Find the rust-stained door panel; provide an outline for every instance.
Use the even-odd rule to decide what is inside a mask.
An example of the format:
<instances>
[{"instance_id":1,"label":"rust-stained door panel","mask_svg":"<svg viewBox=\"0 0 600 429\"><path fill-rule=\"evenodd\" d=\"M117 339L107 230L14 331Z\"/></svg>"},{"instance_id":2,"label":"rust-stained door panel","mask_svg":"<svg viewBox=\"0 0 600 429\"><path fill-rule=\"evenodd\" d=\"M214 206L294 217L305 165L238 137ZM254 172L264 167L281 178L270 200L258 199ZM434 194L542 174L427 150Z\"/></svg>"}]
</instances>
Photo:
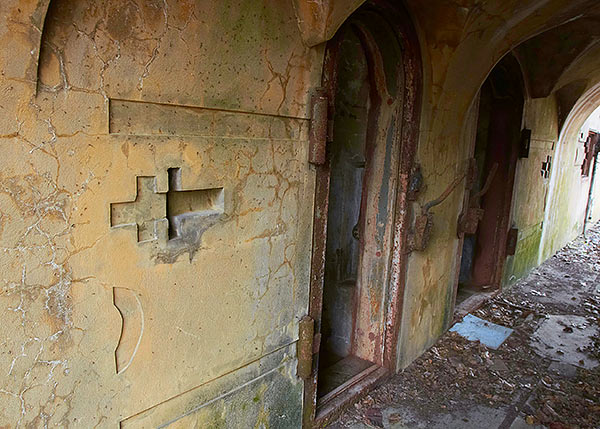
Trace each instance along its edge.
<instances>
[{"instance_id":1,"label":"rust-stained door panel","mask_svg":"<svg viewBox=\"0 0 600 429\"><path fill-rule=\"evenodd\" d=\"M409 213L406 202L415 151L419 104L416 99L420 92L420 60L416 52L418 44L407 15L385 1L369 2L355 13L328 44L324 65L323 92L314 91L310 159L317 171L315 199L310 315L315 320L312 350L312 371L305 384L304 425L325 424L335 411L388 372L384 365L394 369L399 316L398 312L403 285L404 261L406 254L406 229ZM309 356L308 331L303 334L302 355ZM341 377L324 379L332 367L338 367ZM322 99L328 99L327 122L324 117ZM301 362L300 372L305 378L307 365ZM398 38L404 39L405 45L399 47ZM316 414L318 396L321 413Z\"/></svg>"}]
</instances>

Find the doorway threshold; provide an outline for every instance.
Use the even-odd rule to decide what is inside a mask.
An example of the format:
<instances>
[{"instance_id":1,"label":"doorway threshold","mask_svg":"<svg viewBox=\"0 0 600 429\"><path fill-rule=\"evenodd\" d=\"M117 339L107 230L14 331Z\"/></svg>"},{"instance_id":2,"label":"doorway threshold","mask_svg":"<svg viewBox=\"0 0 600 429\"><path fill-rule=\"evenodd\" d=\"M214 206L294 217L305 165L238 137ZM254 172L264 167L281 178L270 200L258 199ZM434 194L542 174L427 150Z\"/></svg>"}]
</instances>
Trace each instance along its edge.
<instances>
[{"instance_id":1,"label":"doorway threshold","mask_svg":"<svg viewBox=\"0 0 600 429\"><path fill-rule=\"evenodd\" d=\"M354 402L389 375L389 371L385 368L374 364L373 364L348 380L319 399L317 403L317 414L314 421L315 423L314 427L323 427L336 418L343 412L346 407Z\"/></svg>"},{"instance_id":2,"label":"doorway threshold","mask_svg":"<svg viewBox=\"0 0 600 429\"><path fill-rule=\"evenodd\" d=\"M352 355L346 357L319 371L319 380L318 391L320 394L319 400L325 402L334 394L347 383L373 366L375 365L371 362Z\"/></svg>"},{"instance_id":3,"label":"doorway threshold","mask_svg":"<svg viewBox=\"0 0 600 429\"><path fill-rule=\"evenodd\" d=\"M478 309L484 305L487 301L493 298L500 293L500 290L496 290L489 292L482 292L473 294L456 305L454 315L454 321L458 321L468 314Z\"/></svg>"}]
</instances>

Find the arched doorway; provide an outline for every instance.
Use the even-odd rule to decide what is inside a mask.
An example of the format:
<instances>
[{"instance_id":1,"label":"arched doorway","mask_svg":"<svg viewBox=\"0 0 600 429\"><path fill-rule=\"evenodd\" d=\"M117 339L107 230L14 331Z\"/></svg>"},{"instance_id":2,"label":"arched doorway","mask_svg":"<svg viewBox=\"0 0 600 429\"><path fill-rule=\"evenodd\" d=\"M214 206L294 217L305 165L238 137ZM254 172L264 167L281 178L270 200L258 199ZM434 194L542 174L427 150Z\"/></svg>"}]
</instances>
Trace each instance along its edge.
<instances>
[{"instance_id":1,"label":"arched doorway","mask_svg":"<svg viewBox=\"0 0 600 429\"><path fill-rule=\"evenodd\" d=\"M518 63L513 55L507 55L492 71L480 90L477 134L473 152L473 174L468 184L470 195L468 204L471 209L478 209L480 218L476 233L466 233L464 238L457 298L457 302L461 302L476 292L497 290L501 285L502 271L507 254L507 242L510 228L511 206L520 141L524 101L525 97L521 71Z\"/></svg>"},{"instance_id":2,"label":"arched doorway","mask_svg":"<svg viewBox=\"0 0 600 429\"><path fill-rule=\"evenodd\" d=\"M384 1L370 1L357 10L338 31L327 47L323 79L324 91L328 97L330 130L325 164L317 169L310 314L314 318L317 343L312 375L305 388L305 425L325 421L367 387L396 368L396 348L405 255L408 177L412 167L416 145L418 98L420 91L420 62L416 37L405 11Z\"/></svg>"}]
</instances>

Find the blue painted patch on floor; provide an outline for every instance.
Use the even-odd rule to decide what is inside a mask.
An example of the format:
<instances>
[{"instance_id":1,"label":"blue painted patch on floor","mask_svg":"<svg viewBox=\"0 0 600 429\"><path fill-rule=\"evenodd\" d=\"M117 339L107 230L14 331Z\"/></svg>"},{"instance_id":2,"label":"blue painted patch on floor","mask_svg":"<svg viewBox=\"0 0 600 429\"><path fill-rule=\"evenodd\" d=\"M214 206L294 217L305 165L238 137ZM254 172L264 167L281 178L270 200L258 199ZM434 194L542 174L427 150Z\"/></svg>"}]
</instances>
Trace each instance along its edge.
<instances>
[{"instance_id":1,"label":"blue painted patch on floor","mask_svg":"<svg viewBox=\"0 0 600 429\"><path fill-rule=\"evenodd\" d=\"M513 330L487 321L470 314L467 314L460 323L457 323L449 330L457 333L467 339L473 341L478 341L490 348L496 349L512 334Z\"/></svg>"}]
</instances>

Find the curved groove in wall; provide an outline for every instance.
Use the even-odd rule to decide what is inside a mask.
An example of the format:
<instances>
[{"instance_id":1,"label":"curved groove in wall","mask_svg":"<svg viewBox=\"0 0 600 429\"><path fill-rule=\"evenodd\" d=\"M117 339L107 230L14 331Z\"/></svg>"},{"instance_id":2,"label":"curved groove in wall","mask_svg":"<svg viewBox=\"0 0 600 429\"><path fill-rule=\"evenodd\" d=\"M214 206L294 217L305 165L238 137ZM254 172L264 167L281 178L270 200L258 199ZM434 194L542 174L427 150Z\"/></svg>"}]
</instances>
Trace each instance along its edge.
<instances>
[{"instance_id":1,"label":"curved groove in wall","mask_svg":"<svg viewBox=\"0 0 600 429\"><path fill-rule=\"evenodd\" d=\"M115 352L116 372L119 374L123 373L131 364L139 348L143 334L144 328L144 314L140 299L134 291L125 288L113 287L113 303L121 315L122 323L121 334Z\"/></svg>"},{"instance_id":2,"label":"curved groove in wall","mask_svg":"<svg viewBox=\"0 0 600 429\"><path fill-rule=\"evenodd\" d=\"M37 47L36 52L37 56L35 59L35 92L37 96L39 84L40 68L40 64L42 45L43 41L44 31L46 27L46 21L47 13L50 7L51 0L40 0L36 8L37 12L36 16L38 17L39 21L37 25L39 29L39 38L37 42Z\"/></svg>"}]
</instances>

